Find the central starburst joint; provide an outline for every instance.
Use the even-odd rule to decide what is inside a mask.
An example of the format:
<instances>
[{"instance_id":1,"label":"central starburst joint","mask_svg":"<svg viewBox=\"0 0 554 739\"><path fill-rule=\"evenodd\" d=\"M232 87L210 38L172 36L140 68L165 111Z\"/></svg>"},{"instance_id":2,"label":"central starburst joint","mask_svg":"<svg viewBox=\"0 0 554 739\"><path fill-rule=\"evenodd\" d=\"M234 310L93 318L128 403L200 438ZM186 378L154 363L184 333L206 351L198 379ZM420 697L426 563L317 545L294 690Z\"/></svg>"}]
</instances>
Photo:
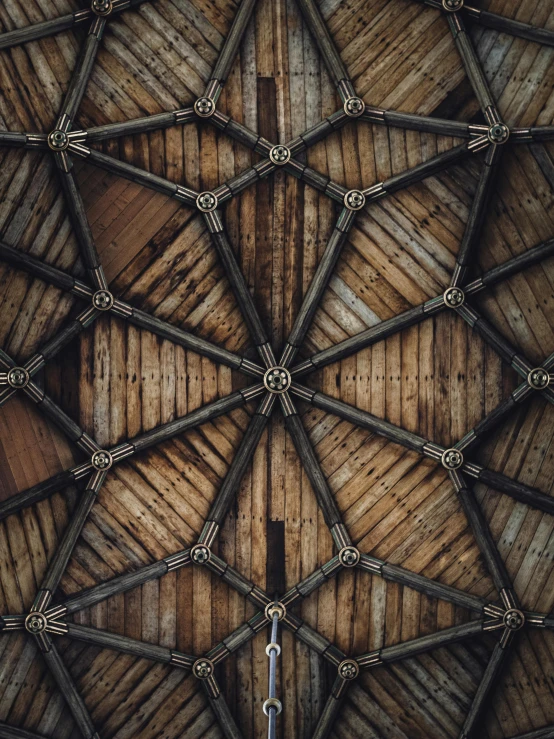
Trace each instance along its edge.
<instances>
[{"instance_id":1,"label":"central starburst joint","mask_svg":"<svg viewBox=\"0 0 554 739\"><path fill-rule=\"evenodd\" d=\"M265 387L269 392L278 394L283 393L289 389L291 384L291 376L289 371L284 367L276 366L269 369L265 372L263 381Z\"/></svg>"},{"instance_id":2,"label":"central starburst joint","mask_svg":"<svg viewBox=\"0 0 554 739\"><path fill-rule=\"evenodd\" d=\"M195 564L202 565L206 564L210 559L211 554L210 550L206 545L198 544L191 548L190 555L191 559Z\"/></svg>"},{"instance_id":3,"label":"central starburst joint","mask_svg":"<svg viewBox=\"0 0 554 739\"><path fill-rule=\"evenodd\" d=\"M360 210L365 204L365 196L361 191L353 189L347 192L344 197L344 204L347 209L355 211Z\"/></svg>"},{"instance_id":4,"label":"central starburst joint","mask_svg":"<svg viewBox=\"0 0 554 739\"><path fill-rule=\"evenodd\" d=\"M346 659L341 662L338 668L338 672L341 677L346 680L353 680L358 677L360 669L358 664L355 660L351 659Z\"/></svg>"},{"instance_id":5,"label":"central starburst joint","mask_svg":"<svg viewBox=\"0 0 554 739\"><path fill-rule=\"evenodd\" d=\"M523 627L525 623L525 616L523 612L517 609L510 609L505 612L503 619L504 625L509 629L513 631L517 631Z\"/></svg>"},{"instance_id":6,"label":"central starburst joint","mask_svg":"<svg viewBox=\"0 0 554 739\"><path fill-rule=\"evenodd\" d=\"M465 299L465 295L462 289L458 287L450 287L444 292L443 296L444 302L446 306L454 309L460 307L464 303Z\"/></svg>"},{"instance_id":7,"label":"central starburst joint","mask_svg":"<svg viewBox=\"0 0 554 739\"><path fill-rule=\"evenodd\" d=\"M196 204L198 209L203 212L209 212L214 211L218 204L218 200L214 193L206 191L199 194L197 198Z\"/></svg>"},{"instance_id":8,"label":"central starburst joint","mask_svg":"<svg viewBox=\"0 0 554 739\"><path fill-rule=\"evenodd\" d=\"M25 618L25 628L29 633L35 634L42 633L46 628L47 624L47 620L44 614L37 612L32 612Z\"/></svg>"},{"instance_id":9,"label":"central starburst joint","mask_svg":"<svg viewBox=\"0 0 554 739\"><path fill-rule=\"evenodd\" d=\"M287 146L281 145L276 145L270 150L269 155L270 160L276 165L281 166L287 163L290 159L290 151Z\"/></svg>"},{"instance_id":10,"label":"central starburst joint","mask_svg":"<svg viewBox=\"0 0 554 739\"><path fill-rule=\"evenodd\" d=\"M365 109L365 103L361 98L357 97L349 97L344 103L343 109L346 115L353 118L358 118L364 113Z\"/></svg>"},{"instance_id":11,"label":"central starburst joint","mask_svg":"<svg viewBox=\"0 0 554 739\"><path fill-rule=\"evenodd\" d=\"M15 367L10 369L7 375L7 379L8 383L12 388L17 389L22 389L28 384L30 380L30 376L26 369L19 367Z\"/></svg>"},{"instance_id":12,"label":"central starburst joint","mask_svg":"<svg viewBox=\"0 0 554 739\"><path fill-rule=\"evenodd\" d=\"M92 455L91 460L91 464L96 470L103 471L108 469L112 466L113 460L111 455L108 451L104 450L98 450Z\"/></svg>"},{"instance_id":13,"label":"central starburst joint","mask_svg":"<svg viewBox=\"0 0 554 739\"><path fill-rule=\"evenodd\" d=\"M339 559L341 563L344 567L355 567L359 563L360 559L360 554L359 550L355 547L351 546L347 546L342 549L339 553Z\"/></svg>"},{"instance_id":14,"label":"central starburst joint","mask_svg":"<svg viewBox=\"0 0 554 739\"><path fill-rule=\"evenodd\" d=\"M112 307L114 303L114 299L112 294L107 290L99 290L94 293L92 300L93 306L97 309L103 311L107 311Z\"/></svg>"},{"instance_id":15,"label":"central starburst joint","mask_svg":"<svg viewBox=\"0 0 554 739\"><path fill-rule=\"evenodd\" d=\"M265 616L267 620L271 622L275 614L277 614L278 620L281 621L286 615L286 607L282 603L278 602L270 602L265 608Z\"/></svg>"},{"instance_id":16,"label":"central starburst joint","mask_svg":"<svg viewBox=\"0 0 554 739\"><path fill-rule=\"evenodd\" d=\"M464 461L462 453L457 449L451 448L444 451L441 458L441 462L444 467L449 470L454 470L458 469L462 466Z\"/></svg>"},{"instance_id":17,"label":"central starburst joint","mask_svg":"<svg viewBox=\"0 0 554 739\"><path fill-rule=\"evenodd\" d=\"M442 4L444 9L449 12L455 12L461 10L464 4L464 0L442 0Z\"/></svg>"},{"instance_id":18,"label":"central starburst joint","mask_svg":"<svg viewBox=\"0 0 554 739\"><path fill-rule=\"evenodd\" d=\"M209 118L215 113L216 107L214 102L211 98L207 97L200 97L195 101L194 106L194 110L197 115L203 118Z\"/></svg>"},{"instance_id":19,"label":"central starburst joint","mask_svg":"<svg viewBox=\"0 0 554 739\"><path fill-rule=\"evenodd\" d=\"M536 390L543 390L549 385L550 381L550 375L544 368L540 367L539 368L535 368L529 372L527 379L528 385L532 388Z\"/></svg>"},{"instance_id":20,"label":"central starburst joint","mask_svg":"<svg viewBox=\"0 0 554 739\"><path fill-rule=\"evenodd\" d=\"M92 0L91 7L92 11L97 15L102 17L110 15L113 9L112 0Z\"/></svg>"},{"instance_id":21,"label":"central starburst joint","mask_svg":"<svg viewBox=\"0 0 554 739\"><path fill-rule=\"evenodd\" d=\"M503 144L507 142L509 138L510 133L509 129L507 125L501 122L497 122L490 126L488 133L488 138L491 143L498 144Z\"/></svg>"},{"instance_id":22,"label":"central starburst joint","mask_svg":"<svg viewBox=\"0 0 554 739\"><path fill-rule=\"evenodd\" d=\"M202 680L206 680L210 678L214 673L214 665L210 659L204 658L199 658L194 664L192 669L193 673L198 679Z\"/></svg>"},{"instance_id":23,"label":"central starburst joint","mask_svg":"<svg viewBox=\"0 0 554 739\"><path fill-rule=\"evenodd\" d=\"M51 132L48 136L47 142L50 149L57 152L63 151L67 149L69 145L69 138L66 132L56 129Z\"/></svg>"}]
</instances>

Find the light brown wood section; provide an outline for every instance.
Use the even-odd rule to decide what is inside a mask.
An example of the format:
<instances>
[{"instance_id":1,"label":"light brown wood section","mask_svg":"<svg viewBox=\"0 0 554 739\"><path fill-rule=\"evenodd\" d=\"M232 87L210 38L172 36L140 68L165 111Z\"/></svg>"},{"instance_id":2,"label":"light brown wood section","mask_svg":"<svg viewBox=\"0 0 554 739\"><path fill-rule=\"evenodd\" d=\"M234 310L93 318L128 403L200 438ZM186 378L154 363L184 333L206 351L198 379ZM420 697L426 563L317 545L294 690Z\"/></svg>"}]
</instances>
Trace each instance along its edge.
<instances>
[{"instance_id":1,"label":"light brown wood section","mask_svg":"<svg viewBox=\"0 0 554 739\"><path fill-rule=\"evenodd\" d=\"M351 536L360 550L481 597L498 596L445 469L396 444L300 402L304 424ZM80 162L77 178L101 261L115 294L132 305L254 360L256 356L248 331L201 216L176 201ZM478 156L364 208L336 265L300 355L305 358L442 293L449 282L483 161ZM121 463L109 473L61 582L61 594L71 594L194 545L256 406L251 404ZM312 374L305 384L450 447L516 388L518 377L458 315L447 311ZM102 446L113 445L246 386L244 376L107 314L67 347L39 376L44 389ZM238 8L233 0L155 0L110 21L78 118L83 129L184 107L200 96ZM320 8L359 94L372 106L463 120L479 120L477 106L444 16L410 0L322 0ZM223 210L228 235L274 348L282 349L337 217L333 201L281 171L232 199ZM334 556L333 542L282 418L273 415L213 550L264 589L269 568L283 568L286 590ZM285 143L339 108L339 99L294 0L260 0L218 105L222 111L273 141ZM494 643L485 637L365 673L348 694L331 739L441 739L458 735ZM102 739L214 739L223 736L200 684L182 670L62 639L59 651L80 690ZM75 614L75 621L199 656L254 614L255 607L204 569L188 567ZM468 620L466 611L362 572L347 571L314 593L296 611L306 622L352 656L436 631ZM40 153L0 148L0 239L78 277L85 275L51 158ZM554 144L512 147L504 157L474 266L478 274L552 237L554 230ZM260 159L210 126L193 123L95 145L110 155L200 191L214 188ZM79 28L0 53L0 129L48 132L52 127L85 35ZM353 122L310 149L304 161L348 188L368 187L461 143L450 137ZM554 519L480 484L475 490L524 608L545 613L554 609ZM554 118L554 50L490 30L473 29L472 36L502 113L511 126L550 125ZM0 615L28 610L75 505L76 492L61 492L0 523ZM546 630L525 634L488 712L482 739L503 739L554 722L554 635ZM0 720L57 739L80 735L63 700L30 639L0 636ZM25 398L17 397L0 409L0 501L80 461L83 455ZM537 365L554 349L554 263L549 259L489 290L475 302L501 333ZM22 362L81 309L81 302L5 264L0 264L0 345ZM554 409L538 397L508 417L477 452L476 460L550 494L554 469ZM284 706L278 729L283 739L311 738L336 674L321 657L284 631L277 689ZM265 630L218 668L224 695L246 739L265 737L268 666ZM77 9L75 0L0 0L0 22L5 31ZM480 6L541 27L554 28L552 2L484 0ZM276 562L275 538L283 537L284 561Z\"/></svg>"}]
</instances>

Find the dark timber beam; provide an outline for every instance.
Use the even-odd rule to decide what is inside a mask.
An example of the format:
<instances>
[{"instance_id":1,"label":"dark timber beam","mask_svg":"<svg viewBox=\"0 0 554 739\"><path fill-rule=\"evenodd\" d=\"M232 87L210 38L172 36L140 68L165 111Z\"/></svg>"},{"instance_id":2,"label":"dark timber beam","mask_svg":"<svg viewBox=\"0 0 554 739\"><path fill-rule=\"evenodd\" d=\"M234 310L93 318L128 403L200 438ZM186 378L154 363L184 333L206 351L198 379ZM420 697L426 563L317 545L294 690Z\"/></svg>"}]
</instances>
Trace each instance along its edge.
<instances>
[{"instance_id":1,"label":"dark timber beam","mask_svg":"<svg viewBox=\"0 0 554 739\"><path fill-rule=\"evenodd\" d=\"M506 659L509 653L509 649L504 649L498 642L495 647L482 679L479 685L471 705L460 735L460 739L471 739L478 736L476 733L479 725L479 721L484 711L490 704L490 696L500 677L501 672L506 663Z\"/></svg>"},{"instance_id":2,"label":"dark timber beam","mask_svg":"<svg viewBox=\"0 0 554 739\"><path fill-rule=\"evenodd\" d=\"M205 691L212 709L215 715L219 725L226 739L243 739L243 735L238 728L217 682L214 677L210 682L203 680L202 685Z\"/></svg>"},{"instance_id":3,"label":"dark timber beam","mask_svg":"<svg viewBox=\"0 0 554 739\"><path fill-rule=\"evenodd\" d=\"M43 736L23 729L9 726L3 723L0 723L0 739L47 739Z\"/></svg>"},{"instance_id":4,"label":"dark timber beam","mask_svg":"<svg viewBox=\"0 0 554 739\"><path fill-rule=\"evenodd\" d=\"M330 695L324 707L311 739L327 739L333 728L345 696L350 685L350 681L346 680L339 675L337 675Z\"/></svg>"},{"instance_id":5,"label":"dark timber beam","mask_svg":"<svg viewBox=\"0 0 554 739\"><path fill-rule=\"evenodd\" d=\"M464 6L463 11L468 17L486 27L544 45L550 46L554 46L554 31L545 28L541 28L493 13L470 6Z\"/></svg>"},{"instance_id":6,"label":"dark timber beam","mask_svg":"<svg viewBox=\"0 0 554 739\"><path fill-rule=\"evenodd\" d=\"M49 20L20 28L0 34L0 49L5 49L62 32L78 25L81 25L92 19L93 15L91 9L85 9Z\"/></svg>"},{"instance_id":7,"label":"dark timber beam","mask_svg":"<svg viewBox=\"0 0 554 739\"><path fill-rule=\"evenodd\" d=\"M180 124L192 122L197 120L194 109L191 107L165 113L161 113L121 122L114 123L93 127L81 132L85 141L90 142L102 141L109 139L138 134L163 129Z\"/></svg>"}]
</instances>

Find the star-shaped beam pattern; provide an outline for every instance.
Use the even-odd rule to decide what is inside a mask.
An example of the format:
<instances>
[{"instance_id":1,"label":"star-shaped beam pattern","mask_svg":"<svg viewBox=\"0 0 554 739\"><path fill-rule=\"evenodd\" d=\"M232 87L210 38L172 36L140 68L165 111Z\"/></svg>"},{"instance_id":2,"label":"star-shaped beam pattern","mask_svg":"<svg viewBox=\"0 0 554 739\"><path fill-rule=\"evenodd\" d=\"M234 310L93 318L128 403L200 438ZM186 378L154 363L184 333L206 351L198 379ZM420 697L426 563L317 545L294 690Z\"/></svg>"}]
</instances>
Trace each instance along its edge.
<instances>
[{"instance_id":1,"label":"star-shaped beam pattern","mask_svg":"<svg viewBox=\"0 0 554 739\"><path fill-rule=\"evenodd\" d=\"M89 23L88 34L53 131L48 134L0 131L0 145L52 151L89 282L81 281L9 245L0 243L0 259L70 293L87 304L83 311L21 367L6 352L0 352L0 405L21 390L88 456L86 461L0 504L0 517L8 516L66 486L84 481L73 515L37 593L30 612L0 618L0 631L26 630L36 642L84 737L99 739L89 713L56 648L55 637L60 635L189 670L200 680L226 737L241 735L219 688L215 666L271 624L273 646L277 621L337 668L336 680L313 737L328 737L349 685L364 671L487 632L500 635L461 731L461 739L477 736L484 707L506 662L517 632L524 628L554 628L554 616L523 611L469 481L478 480L537 509L554 515L554 500L537 490L465 458L486 434L536 391L554 403L554 354L536 368L469 304L471 297L554 254L554 238L472 280L471 273L501 154L507 144L537 144L554 138L554 126L509 129L498 110L465 26L465 19L539 43L554 45L554 33L464 5L463 0L424 0L444 12L486 124L470 124L379 109L366 104L357 94L314 0L297 0L303 16L315 39L343 105L340 109L286 144L273 143L219 111L217 103L253 11L256 0L243 0L202 96L189 108L84 130L73 127L107 22L115 14L140 3L132 0L93 0L91 8L0 35L1 49ZM437 461L448 473L501 599L497 604L432 580L359 551L352 542L298 412L295 397ZM110 292L72 170L76 157L169 196L202 213L257 350L259 364L134 308ZM443 294L293 365L359 210L373 202L482 152L483 167L450 284ZM120 576L55 604L54 596L81 531L109 469L130 456L256 399L257 407L195 545L130 574ZM518 389L449 449L299 383L299 378L446 309L457 312L523 379ZM110 313L256 379L254 384L110 449L103 449L45 394L32 378L76 336L104 313ZM213 546L271 414L280 408L338 551L332 559L286 593L272 597L213 553ZM278 360L240 268L225 228L221 206L249 186L281 169L325 194L340 206L336 224ZM258 607L257 614L205 654L196 656L70 622L68 615L189 564L207 568ZM348 656L294 614L292 608L343 569L359 569L468 609L477 616L467 623L362 655ZM210 191L198 192L103 154L88 144L119 136L150 131L195 121L209 123L263 157L257 164ZM300 162L297 156L353 119L458 137L466 142L407 171L358 190L349 190ZM0 724L0 736L33 737L32 733ZM541 739L554 736L551 727L518 738ZM276 704L268 708L270 737L275 735Z\"/></svg>"}]
</instances>

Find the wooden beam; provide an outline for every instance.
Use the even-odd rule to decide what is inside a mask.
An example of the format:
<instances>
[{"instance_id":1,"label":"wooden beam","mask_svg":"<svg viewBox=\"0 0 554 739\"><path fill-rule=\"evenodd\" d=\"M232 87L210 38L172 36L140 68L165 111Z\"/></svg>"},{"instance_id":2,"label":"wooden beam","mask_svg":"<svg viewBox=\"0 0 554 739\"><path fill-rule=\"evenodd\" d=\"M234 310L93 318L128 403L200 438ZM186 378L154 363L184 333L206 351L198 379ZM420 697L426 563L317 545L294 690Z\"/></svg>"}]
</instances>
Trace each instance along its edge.
<instances>
[{"instance_id":1,"label":"wooden beam","mask_svg":"<svg viewBox=\"0 0 554 739\"><path fill-rule=\"evenodd\" d=\"M298 4L314 40L318 47L326 65L332 80L337 88L342 81L350 81L349 76L327 27L321 16L318 6L313 0L298 0Z\"/></svg>"},{"instance_id":2,"label":"wooden beam","mask_svg":"<svg viewBox=\"0 0 554 739\"><path fill-rule=\"evenodd\" d=\"M0 739L47 739L43 736L30 731L23 729L9 726L2 722L0 722Z\"/></svg>"},{"instance_id":3,"label":"wooden beam","mask_svg":"<svg viewBox=\"0 0 554 739\"><path fill-rule=\"evenodd\" d=\"M385 125L389 126L412 130L434 133L439 135L443 135L464 138L470 138L472 134L472 125L467 123L389 110L383 110L382 113ZM361 116L361 120L367 119L374 123L380 123L377 117L371 119L371 114L365 114Z\"/></svg>"},{"instance_id":4,"label":"wooden beam","mask_svg":"<svg viewBox=\"0 0 554 739\"><path fill-rule=\"evenodd\" d=\"M327 739L331 732L351 682L342 678L339 674L336 678L330 695L324 707L311 739Z\"/></svg>"},{"instance_id":5,"label":"wooden beam","mask_svg":"<svg viewBox=\"0 0 554 739\"><path fill-rule=\"evenodd\" d=\"M493 13L469 6L463 6L463 12L473 20L486 27L544 45L550 46L554 46L554 31L545 28L541 28Z\"/></svg>"},{"instance_id":6,"label":"wooden beam","mask_svg":"<svg viewBox=\"0 0 554 739\"><path fill-rule=\"evenodd\" d=\"M60 473L22 492L12 496L0 503L0 521L24 508L46 498L54 492L56 492L74 483L75 477L71 469Z\"/></svg>"},{"instance_id":7,"label":"wooden beam","mask_svg":"<svg viewBox=\"0 0 554 739\"><path fill-rule=\"evenodd\" d=\"M502 422L514 409L535 392L526 382L521 384L510 395L488 414L455 445L458 450L465 451L472 448Z\"/></svg>"},{"instance_id":8,"label":"wooden beam","mask_svg":"<svg viewBox=\"0 0 554 739\"><path fill-rule=\"evenodd\" d=\"M500 473L472 464L466 465L462 468L465 473L477 478L481 482L526 504L550 514L554 516L554 498L520 482L512 479Z\"/></svg>"},{"instance_id":9,"label":"wooden beam","mask_svg":"<svg viewBox=\"0 0 554 739\"><path fill-rule=\"evenodd\" d=\"M226 81L237 53L239 45L243 37L245 32L254 8L256 4L256 0L241 0L239 7L230 30L218 58L206 89L205 95L210 98L217 99L220 90ZM213 81L219 84L214 89Z\"/></svg>"},{"instance_id":10,"label":"wooden beam","mask_svg":"<svg viewBox=\"0 0 554 739\"><path fill-rule=\"evenodd\" d=\"M499 642L495 647L486 669L473 700L466 718L460 735L460 739L471 739L479 735L476 733L480 724L480 720L483 713L490 703L491 694L497 683L500 677L501 671L505 667L508 655L510 650L502 648Z\"/></svg>"},{"instance_id":11,"label":"wooden beam","mask_svg":"<svg viewBox=\"0 0 554 739\"><path fill-rule=\"evenodd\" d=\"M218 723L226 739L243 739L243 735L238 728L217 682L215 678L211 681L211 685L208 685L207 681L202 681L202 685L205 691L212 709L216 717Z\"/></svg>"},{"instance_id":12,"label":"wooden beam","mask_svg":"<svg viewBox=\"0 0 554 739\"><path fill-rule=\"evenodd\" d=\"M138 134L163 129L183 123L193 122L197 120L192 107L174 111L161 113L121 122L107 124L90 128L82 132L86 137L86 142L93 142L125 136Z\"/></svg>"},{"instance_id":13,"label":"wooden beam","mask_svg":"<svg viewBox=\"0 0 554 739\"><path fill-rule=\"evenodd\" d=\"M387 193L392 193L412 185L449 167L465 158L472 151L469 143L464 143L439 154L422 163L389 178L382 183L382 189ZM363 191L369 201L382 197L382 193L373 194L369 193L370 188Z\"/></svg>"},{"instance_id":14,"label":"wooden beam","mask_svg":"<svg viewBox=\"0 0 554 739\"><path fill-rule=\"evenodd\" d=\"M5 49L52 35L56 34L91 20L93 16L91 9L86 9L72 13L42 22L18 28L8 32L0 34L0 49Z\"/></svg>"}]
</instances>

